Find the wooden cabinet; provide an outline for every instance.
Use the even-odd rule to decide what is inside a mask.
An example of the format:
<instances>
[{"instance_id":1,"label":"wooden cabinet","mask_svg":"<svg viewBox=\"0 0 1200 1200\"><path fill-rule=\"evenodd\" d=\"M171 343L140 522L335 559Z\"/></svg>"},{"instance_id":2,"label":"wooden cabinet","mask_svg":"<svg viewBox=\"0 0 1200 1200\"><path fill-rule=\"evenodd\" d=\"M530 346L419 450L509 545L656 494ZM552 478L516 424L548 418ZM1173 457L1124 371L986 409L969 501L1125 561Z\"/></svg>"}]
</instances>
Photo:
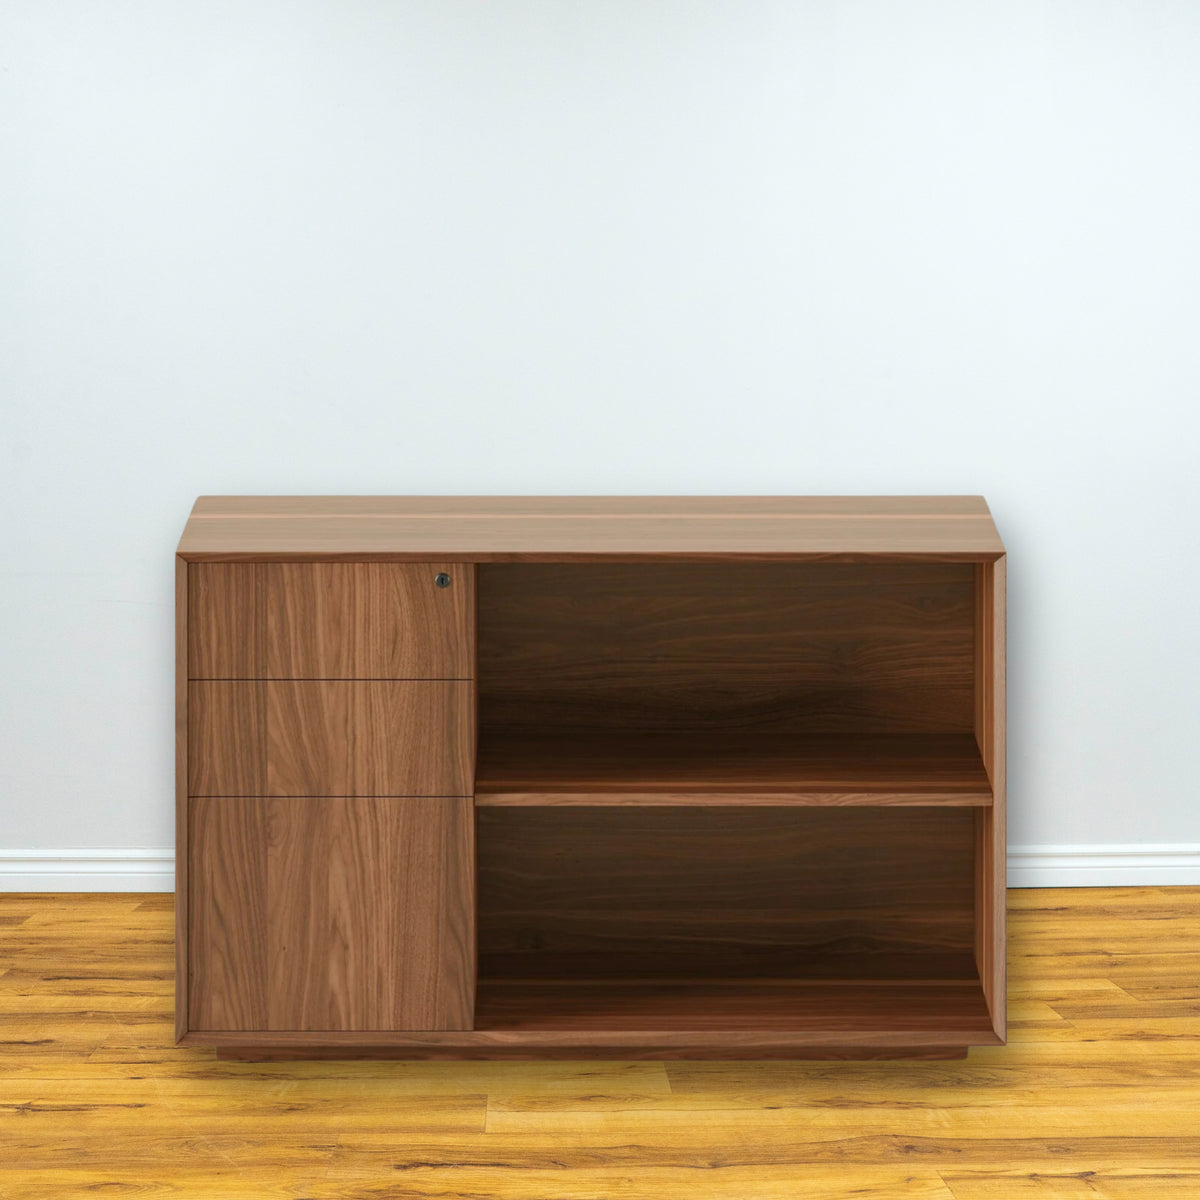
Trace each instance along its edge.
<instances>
[{"instance_id":1,"label":"wooden cabinet","mask_svg":"<svg viewBox=\"0 0 1200 1200\"><path fill-rule=\"evenodd\" d=\"M178 558L178 1030L182 1042L215 1046L223 1056L954 1057L1004 1039L1004 548L981 498L229 498L197 501Z\"/></svg>"}]
</instances>

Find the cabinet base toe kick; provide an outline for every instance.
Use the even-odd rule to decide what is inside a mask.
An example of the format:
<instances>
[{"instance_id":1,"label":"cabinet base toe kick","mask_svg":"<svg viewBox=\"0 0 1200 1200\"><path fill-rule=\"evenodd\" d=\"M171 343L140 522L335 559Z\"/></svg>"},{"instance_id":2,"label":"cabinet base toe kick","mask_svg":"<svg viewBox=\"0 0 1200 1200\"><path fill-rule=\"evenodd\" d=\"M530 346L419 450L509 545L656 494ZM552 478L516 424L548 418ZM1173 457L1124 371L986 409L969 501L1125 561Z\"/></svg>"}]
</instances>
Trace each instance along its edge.
<instances>
[{"instance_id":1,"label":"cabinet base toe kick","mask_svg":"<svg viewBox=\"0 0 1200 1200\"><path fill-rule=\"evenodd\" d=\"M361 1041L305 1041L277 1040L259 1035L236 1039L200 1033L185 1035L182 1045L215 1046L217 1059L231 1061L348 1060L527 1060L548 1059L666 1060L685 1059L743 1060L766 1059L793 1060L844 1060L965 1059L970 1045L1000 1045L999 1036L957 1030L958 1044L857 1045L841 1043L799 1042L787 1035L764 1031L751 1034L699 1035L693 1032L674 1034L656 1031L652 1034L625 1033L610 1038L599 1034L512 1038L480 1032L453 1036L412 1034L365 1039Z\"/></svg>"}]
</instances>

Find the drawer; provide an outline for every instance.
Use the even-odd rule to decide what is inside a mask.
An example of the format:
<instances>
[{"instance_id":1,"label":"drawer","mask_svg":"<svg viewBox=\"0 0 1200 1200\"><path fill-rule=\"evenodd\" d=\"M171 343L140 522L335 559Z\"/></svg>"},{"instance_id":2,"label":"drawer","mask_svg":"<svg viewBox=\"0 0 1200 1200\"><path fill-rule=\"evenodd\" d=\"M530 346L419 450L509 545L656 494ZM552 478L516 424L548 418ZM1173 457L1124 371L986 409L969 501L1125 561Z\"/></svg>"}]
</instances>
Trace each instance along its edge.
<instances>
[{"instance_id":1,"label":"drawer","mask_svg":"<svg viewBox=\"0 0 1200 1200\"><path fill-rule=\"evenodd\" d=\"M422 563L203 562L188 565L188 675L196 679L466 679L474 676L474 567L470 564Z\"/></svg>"},{"instance_id":2,"label":"drawer","mask_svg":"<svg viewBox=\"0 0 1200 1200\"><path fill-rule=\"evenodd\" d=\"M195 797L189 805L189 907L190 969L187 980L192 1028L208 1030L438 1030L471 1028L474 990L474 818L470 798L351 797L266 799Z\"/></svg>"},{"instance_id":3,"label":"drawer","mask_svg":"<svg viewBox=\"0 0 1200 1200\"><path fill-rule=\"evenodd\" d=\"M473 740L474 684L470 681L298 681L192 680L188 687L188 791L195 796L469 796L473 790L474 750Z\"/></svg>"}]
</instances>

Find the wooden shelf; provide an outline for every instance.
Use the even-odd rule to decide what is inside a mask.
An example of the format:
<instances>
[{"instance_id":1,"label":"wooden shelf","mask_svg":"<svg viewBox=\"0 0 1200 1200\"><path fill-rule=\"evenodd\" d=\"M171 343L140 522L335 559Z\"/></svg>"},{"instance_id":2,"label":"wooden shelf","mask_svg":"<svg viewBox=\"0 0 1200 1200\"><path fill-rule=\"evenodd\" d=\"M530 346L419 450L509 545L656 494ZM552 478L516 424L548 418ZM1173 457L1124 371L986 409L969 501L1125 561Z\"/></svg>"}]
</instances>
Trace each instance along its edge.
<instances>
[{"instance_id":1,"label":"wooden shelf","mask_svg":"<svg viewBox=\"0 0 1200 1200\"><path fill-rule=\"evenodd\" d=\"M478 989L475 1029L485 1031L635 1030L639 1031L770 1030L826 1040L853 1040L883 1034L925 1041L951 1027L967 1041L992 1029L980 980L870 980L856 981L753 979L731 980L616 980L606 979L524 980L480 978Z\"/></svg>"},{"instance_id":2,"label":"wooden shelf","mask_svg":"<svg viewBox=\"0 0 1200 1200\"><path fill-rule=\"evenodd\" d=\"M832 735L802 736L777 729L633 731L620 729L542 728L485 728L480 739L476 777L476 804L485 806L604 805L670 805L991 806L992 792L980 753L972 734Z\"/></svg>"}]
</instances>

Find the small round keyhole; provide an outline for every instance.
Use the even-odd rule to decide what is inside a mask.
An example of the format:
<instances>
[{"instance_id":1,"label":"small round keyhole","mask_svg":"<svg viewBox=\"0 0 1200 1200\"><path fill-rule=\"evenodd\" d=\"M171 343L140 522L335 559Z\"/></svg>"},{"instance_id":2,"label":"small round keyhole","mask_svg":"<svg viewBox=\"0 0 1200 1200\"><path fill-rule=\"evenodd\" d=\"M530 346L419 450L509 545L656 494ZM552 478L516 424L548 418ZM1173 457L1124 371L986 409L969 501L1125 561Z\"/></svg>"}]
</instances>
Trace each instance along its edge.
<instances>
[{"instance_id":1,"label":"small round keyhole","mask_svg":"<svg viewBox=\"0 0 1200 1200\"><path fill-rule=\"evenodd\" d=\"M451 576L446 573L438 573L435 577L435 583L438 588L446 588L450 586L451 582Z\"/></svg>"}]
</instances>

